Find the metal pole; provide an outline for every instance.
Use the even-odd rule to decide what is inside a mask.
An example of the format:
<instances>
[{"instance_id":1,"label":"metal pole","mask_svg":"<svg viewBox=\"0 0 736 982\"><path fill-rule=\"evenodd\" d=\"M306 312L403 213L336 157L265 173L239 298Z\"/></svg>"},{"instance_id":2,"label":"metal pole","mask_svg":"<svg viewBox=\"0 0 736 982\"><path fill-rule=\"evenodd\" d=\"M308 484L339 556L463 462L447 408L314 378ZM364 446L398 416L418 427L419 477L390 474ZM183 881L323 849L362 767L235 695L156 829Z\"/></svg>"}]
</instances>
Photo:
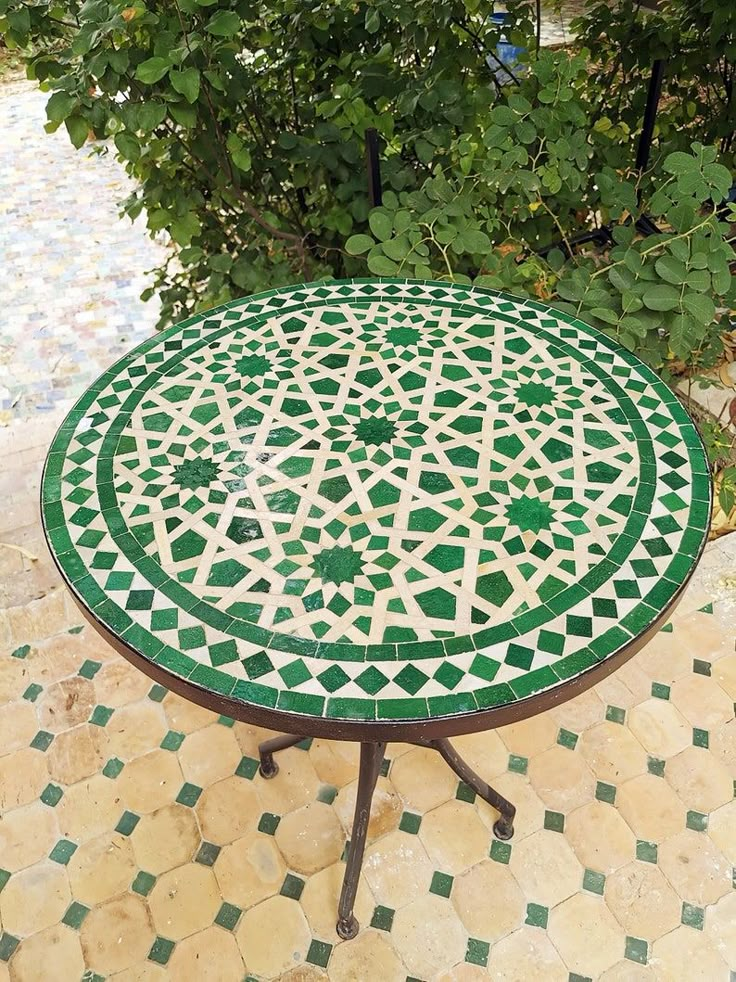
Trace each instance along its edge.
<instances>
[{"instance_id":1,"label":"metal pole","mask_svg":"<svg viewBox=\"0 0 736 982\"><path fill-rule=\"evenodd\" d=\"M653 63L648 89L642 128L638 143L635 167L641 172L645 170L648 165L652 141L665 67L665 61L657 58Z\"/></svg>"},{"instance_id":2,"label":"metal pole","mask_svg":"<svg viewBox=\"0 0 736 982\"><path fill-rule=\"evenodd\" d=\"M379 153L378 134L376 128L368 128L365 132L366 163L369 203L372 208L382 205L382 194Z\"/></svg>"}]
</instances>

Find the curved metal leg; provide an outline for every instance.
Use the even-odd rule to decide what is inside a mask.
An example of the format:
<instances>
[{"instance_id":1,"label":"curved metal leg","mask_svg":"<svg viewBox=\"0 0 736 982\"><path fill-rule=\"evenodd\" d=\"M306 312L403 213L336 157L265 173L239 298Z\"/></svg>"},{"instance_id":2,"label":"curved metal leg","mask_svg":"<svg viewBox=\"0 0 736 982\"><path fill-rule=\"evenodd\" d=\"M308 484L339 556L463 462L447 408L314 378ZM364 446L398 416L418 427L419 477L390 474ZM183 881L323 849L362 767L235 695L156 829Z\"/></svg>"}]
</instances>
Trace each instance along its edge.
<instances>
[{"instance_id":1,"label":"curved metal leg","mask_svg":"<svg viewBox=\"0 0 736 982\"><path fill-rule=\"evenodd\" d=\"M260 762L259 772L265 778L269 779L274 777L278 772L279 768L273 757L274 753L281 750L286 749L300 742L304 737L297 735L286 734L281 736L275 737L261 743L258 748L259 752Z\"/></svg>"},{"instance_id":2,"label":"curved metal leg","mask_svg":"<svg viewBox=\"0 0 736 982\"><path fill-rule=\"evenodd\" d=\"M363 860L372 799L384 756L386 743L362 743L361 748L359 778L354 817L345 873L338 908L338 918L336 929L339 936L346 940L354 938L358 933L359 925L354 913L354 906Z\"/></svg>"},{"instance_id":3,"label":"curved metal leg","mask_svg":"<svg viewBox=\"0 0 736 982\"><path fill-rule=\"evenodd\" d=\"M516 811L515 806L502 796L470 768L455 750L447 739L436 739L429 742L429 746L437 750L456 774L467 784L484 800L500 813L500 818L494 823L493 830L497 838L505 840L510 839L514 834L513 821Z\"/></svg>"}]
</instances>

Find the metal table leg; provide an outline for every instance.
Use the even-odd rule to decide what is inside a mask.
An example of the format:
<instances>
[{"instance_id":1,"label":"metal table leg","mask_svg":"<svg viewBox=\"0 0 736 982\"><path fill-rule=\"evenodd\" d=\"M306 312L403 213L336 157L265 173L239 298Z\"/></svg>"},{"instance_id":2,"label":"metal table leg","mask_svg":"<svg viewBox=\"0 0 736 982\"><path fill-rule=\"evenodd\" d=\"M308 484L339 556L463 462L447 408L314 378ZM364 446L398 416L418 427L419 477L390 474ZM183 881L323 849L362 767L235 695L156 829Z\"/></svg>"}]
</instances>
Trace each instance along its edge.
<instances>
[{"instance_id":1,"label":"metal table leg","mask_svg":"<svg viewBox=\"0 0 736 982\"><path fill-rule=\"evenodd\" d=\"M372 799L385 753L386 742L375 743L361 743L359 777L351 840L349 844L346 867L338 907L337 934L347 940L354 938L360 929L354 914L354 905L364 856ZM509 839L514 835L513 822L516 811L515 807L472 770L446 738L438 739L417 740L416 745L434 749L440 754L456 774L484 800L500 813L500 818L493 824L493 833L500 839ZM258 746L261 763L260 772L264 778L273 778L279 770L272 754L301 742L301 735L284 735L267 740Z\"/></svg>"},{"instance_id":2,"label":"metal table leg","mask_svg":"<svg viewBox=\"0 0 736 982\"><path fill-rule=\"evenodd\" d=\"M386 743L361 743L361 750L359 777L352 832L348 853L346 868L338 908L337 934L344 939L352 939L358 934L359 925L353 911L362 866L373 795L385 753Z\"/></svg>"},{"instance_id":3,"label":"metal table leg","mask_svg":"<svg viewBox=\"0 0 736 982\"><path fill-rule=\"evenodd\" d=\"M508 840L514 835L513 822L516 811L515 806L502 796L470 768L468 764L462 759L447 739L437 739L430 741L427 745L438 751L454 772L484 800L500 813L500 818L493 824L493 832L499 839Z\"/></svg>"},{"instance_id":4,"label":"metal table leg","mask_svg":"<svg viewBox=\"0 0 736 982\"><path fill-rule=\"evenodd\" d=\"M305 739L301 736L285 735L275 737L263 742L259 746L260 765L259 772L265 778L270 779L276 776L279 770L278 765L275 761L273 755L276 752L293 746Z\"/></svg>"}]
</instances>

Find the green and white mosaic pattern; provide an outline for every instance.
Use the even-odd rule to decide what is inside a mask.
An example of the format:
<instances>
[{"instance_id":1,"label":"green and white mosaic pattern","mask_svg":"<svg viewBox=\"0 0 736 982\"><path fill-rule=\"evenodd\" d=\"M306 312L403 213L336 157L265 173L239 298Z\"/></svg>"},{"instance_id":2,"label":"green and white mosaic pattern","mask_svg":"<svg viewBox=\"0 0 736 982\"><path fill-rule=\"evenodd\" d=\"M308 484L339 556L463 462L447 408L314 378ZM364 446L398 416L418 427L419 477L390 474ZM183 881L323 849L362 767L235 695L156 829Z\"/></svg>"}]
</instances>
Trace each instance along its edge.
<instances>
[{"instance_id":1,"label":"green and white mosaic pattern","mask_svg":"<svg viewBox=\"0 0 736 982\"><path fill-rule=\"evenodd\" d=\"M178 325L140 346L114 366L79 401L52 444L43 483L44 521L52 550L75 593L102 623L138 652L174 674L245 703L310 715L344 719L414 719L467 713L512 702L569 680L624 647L654 621L691 573L707 533L710 505L708 468L696 430L675 396L636 358L585 324L542 305L483 290L414 281L374 280L307 285L240 300Z\"/></svg>"}]
</instances>

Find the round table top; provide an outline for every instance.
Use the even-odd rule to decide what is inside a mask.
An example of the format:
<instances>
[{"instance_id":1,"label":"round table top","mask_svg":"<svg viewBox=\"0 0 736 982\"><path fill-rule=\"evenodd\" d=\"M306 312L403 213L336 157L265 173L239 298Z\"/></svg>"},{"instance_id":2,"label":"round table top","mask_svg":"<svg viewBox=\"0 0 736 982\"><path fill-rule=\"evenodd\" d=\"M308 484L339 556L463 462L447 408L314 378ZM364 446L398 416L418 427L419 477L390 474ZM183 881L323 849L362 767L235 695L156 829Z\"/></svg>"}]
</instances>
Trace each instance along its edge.
<instances>
[{"instance_id":1,"label":"round table top","mask_svg":"<svg viewBox=\"0 0 736 982\"><path fill-rule=\"evenodd\" d=\"M708 465L697 431L675 395L636 357L587 324L540 303L464 286L405 280L359 280L301 285L241 299L178 324L139 346L105 373L82 397L53 440L43 478L43 520L50 548L72 591L95 625L143 670L193 699L239 718L298 733L370 739L430 732L450 736L527 715L568 697L610 671L657 629L694 569L707 536L712 498Z\"/></svg>"}]
</instances>

